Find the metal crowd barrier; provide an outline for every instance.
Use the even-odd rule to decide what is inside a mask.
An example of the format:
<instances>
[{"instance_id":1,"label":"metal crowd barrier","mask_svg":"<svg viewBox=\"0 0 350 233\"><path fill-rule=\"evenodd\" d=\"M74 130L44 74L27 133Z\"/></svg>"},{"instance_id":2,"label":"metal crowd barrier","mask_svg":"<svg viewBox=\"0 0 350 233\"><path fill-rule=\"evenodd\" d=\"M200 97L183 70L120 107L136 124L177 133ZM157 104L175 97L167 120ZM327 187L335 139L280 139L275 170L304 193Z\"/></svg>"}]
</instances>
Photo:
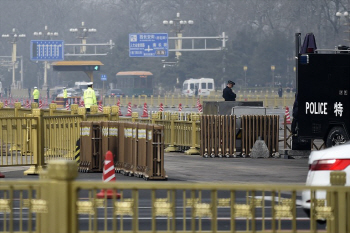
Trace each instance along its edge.
<instances>
[{"instance_id":1,"label":"metal crowd barrier","mask_svg":"<svg viewBox=\"0 0 350 233\"><path fill-rule=\"evenodd\" d=\"M164 168L164 127L160 125L138 123L109 121L107 122L81 122L80 139L81 144L80 155L79 171L84 172L102 172L103 166L104 156L108 150L114 154L116 171L125 175L134 176L146 179L167 179Z\"/></svg>"},{"instance_id":2,"label":"metal crowd barrier","mask_svg":"<svg viewBox=\"0 0 350 233\"><path fill-rule=\"evenodd\" d=\"M103 182L77 181L77 164L73 161L50 161L47 171L43 171L40 180L36 181L0 180L0 232L34 232L38 233L97 232L208 232L300 232L309 233L314 232L343 233L349 233L350 223L350 189L343 186L346 182L346 174L342 172L332 172L330 178L331 186L312 186L277 184L215 184L211 183L201 184L171 183ZM310 206L310 218L305 217L305 214L298 204L298 192L309 190L311 195ZM98 200L96 195L101 190L109 190L120 193L120 200L114 195L111 199L107 199L107 191L104 198ZM326 192L326 199L317 198L317 193L322 191ZM320 226L316 221L326 221L326 225Z\"/></svg>"},{"instance_id":3,"label":"metal crowd barrier","mask_svg":"<svg viewBox=\"0 0 350 233\"><path fill-rule=\"evenodd\" d=\"M241 117L217 115L203 115L201 118L201 136L200 134L201 142L201 156L206 157L236 157L238 151L242 157L250 156L253 147L256 140L260 138L265 141L271 155L276 156L279 150L279 115L273 115L260 116L250 115L242 115Z\"/></svg>"}]
</instances>

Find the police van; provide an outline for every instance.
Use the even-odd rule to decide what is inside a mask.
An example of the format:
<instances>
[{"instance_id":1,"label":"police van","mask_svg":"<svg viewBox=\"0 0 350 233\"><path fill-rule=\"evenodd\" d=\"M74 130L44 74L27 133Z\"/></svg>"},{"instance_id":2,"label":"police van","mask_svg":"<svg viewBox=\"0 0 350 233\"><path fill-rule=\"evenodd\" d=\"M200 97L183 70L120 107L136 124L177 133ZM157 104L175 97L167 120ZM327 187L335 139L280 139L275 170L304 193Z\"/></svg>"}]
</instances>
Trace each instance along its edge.
<instances>
[{"instance_id":1,"label":"police van","mask_svg":"<svg viewBox=\"0 0 350 233\"><path fill-rule=\"evenodd\" d=\"M298 109L296 113L297 131L297 137L300 139L323 139L327 148L339 144L345 143L350 137L350 48L345 46L339 46L334 49L317 49L315 38L311 33L306 36L303 44L301 47L300 33L296 33L296 44L297 92L297 97Z\"/></svg>"}]
</instances>

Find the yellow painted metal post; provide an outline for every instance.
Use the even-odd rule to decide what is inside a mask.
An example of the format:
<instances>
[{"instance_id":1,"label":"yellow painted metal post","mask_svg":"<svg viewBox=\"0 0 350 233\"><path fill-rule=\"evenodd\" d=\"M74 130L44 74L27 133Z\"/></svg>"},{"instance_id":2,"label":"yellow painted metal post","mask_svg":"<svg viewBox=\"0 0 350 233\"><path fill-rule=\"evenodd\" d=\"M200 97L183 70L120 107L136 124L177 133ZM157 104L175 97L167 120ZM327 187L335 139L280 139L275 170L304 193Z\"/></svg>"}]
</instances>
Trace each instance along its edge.
<instances>
[{"instance_id":1,"label":"yellow painted metal post","mask_svg":"<svg viewBox=\"0 0 350 233\"><path fill-rule=\"evenodd\" d=\"M32 119L32 126L36 126L37 127L32 127L32 144L34 159L34 165L24 172L24 175L35 174L39 174L42 169L44 165L44 129L43 110L41 109L33 109L32 111L33 115L36 119Z\"/></svg>"},{"instance_id":2,"label":"yellow painted metal post","mask_svg":"<svg viewBox=\"0 0 350 233\"><path fill-rule=\"evenodd\" d=\"M338 195L331 195L334 200L330 202L333 204L332 208L334 211L335 218L334 220L334 224L332 224L332 227L334 227L331 232L348 232L346 231L350 229L348 228L347 230L347 225L349 226L350 225L347 221L348 216L347 215L347 211L350 212L347 209L347 201L350 201L350 200L346 200L347 192L342 188L341 188L336 191ZM335 171L330 173L330 182L332 186L344 186L346 183L346 172L342 171Z\"/></svg>"},{"instance_id":3,"label":"yellow painted metal post","mask_svg":"<svg viewBox=\"0 0 350 233\"><path fill-rule=\"evenodd\" d=\"M158 104L157 102L158 106L159 106L161 102L160 101L160 95L158 95Z\"/></svg>"},{"instance_id":4,"label":"yellow painted metal post","mask_svg":"<svg viewBox=\"0 0 350 233\"><path fill-rule=\"evenodd\" d=\"M33 109L38 108L38 104L39 103L33 102L31 104L31 109Z\"/></svg>"},{"instance_id":5,"label":"yellow painted metal post","mask_svg":"<svg viewBox=\"0 0 350 233\"><path fill-rule=\"evenodd\" d=\"M123 107L124 106L122 102L123 102L123 96L121 94L119 98L120 102L120 107Z\"/></svg>"},{"instance_id":6,"label":"yellow painted metal post","mask_svg":"<svg viewBox=\"0 0 350 233\"><path fill-rule=\"evenodd\" d=\"M138 112L132 112L132 122L136 122L139 116Z\"/></svg>"},{"instance_id":7,"label":"yellow painted metal post","mask_svg":"<svg viewBox=\"0 0 350 233\"><path fill-rule=\"evenodd\" d=\"M179 119L178 118L178 114L171 114L170 118L171 120L171 135L170 144L165 150L165 152L173 152L177 151L177 147L175 145L175 120Z\"/></svg>"},{"instance_id":8,"label":"yellow painted metal post","mask_svg":"<svg viewBox=\"0 0 350 233\"><path fill-rule=\"evenodd\" d=\"M113 114L113 118L112 116L111 120L118 121L119 119L119 107L117 106L112 106L111 109L111 113Z\"/></svg>"},{"instance_id":9,"label":"yellow painted metal post","mask_svg":"<svg viewBox=\"0 0 350 233\"><path fill-rule=\"evenodd\" d=\"M128 104L128 96L126 96L125 101L125 106L129 105Z\"/></svg>"},{"instance_id":10,"label":"yellow painted metal post","mask_svg":"<svg viewBox=\"0 0 350 233\"><path fill-rule=\"evenodd\" d=\"M49 194L47 197L48 212L47 215L47 223L45 223L49 225L49 231L45 232L56 233L73 233L78 232L78 216L76 211L77 207L76 208L77 195L76 190L72 190L72 183L78 175L77 170L78 170L77 163L71 160L54 160L49 162L48 167L48 176L49 178L47 188Z\"/></svg>"},{"instance_id":11,"label":"yellow painted metal post","mask_svg":"<svg viewBox=\"0 0 350 233\"><path fill-rule=\"evenodd\" d=\"M15 102L14 105L15 118L16 117L20 116L19 115L19 112L18 114L19 110L20 108L21 110L21 103L19 102Z\"/></svg>"},{"instance_id":12,"label":"yellow painted metal post","mask_svg":"<svg viewBox=\"0 0 350 233\"><path fill-rule=\"evenodd\" d=\"M57 104L55 103L50 103L49 106L49 114L50 116L54 116L54 112L57 108Z\"/></svg>"},{"instance_id":13,"label":"yellow painted metal post","mask_svg":"<svg viewBox=\"0 0 350 233\"><path fill-rule=\"evenodd\" d=\"M197 148L198 145L196 144L197 140L197 124L196 124L199 119L199 115L192 115L191 119L192 123L192 139L192 144L189 150L185 151L186 156L187 155L191 155L200 154L199 150Z\"/></svg>"},{"instance_id":14,"label":"yellow painted metal post","mask_svg":"<svg viewBox=\"0 0 350 233\"><path fill-rule=\"evenodd\" d=\"M77 104L71 104L71 115L76 115L78 113L78 109L79 105Z\"/></svg>"},{"instance_id":15,"label":"yellow painted metal post","mask_svg":"<svg viewBox=\"0 0 350 233\"><path fill-rule=\"evenodd\" d=\"M192 96L192 107L195 108L196 106L195 96L193 94Z\"/></svg>"},{"instance_id":16,"label":"yellow painted metal post","mask_svg":"<svg viewBox=\"0 0 350 233\"><path fill-rule=\"evenodd\" d=\"M84 122L85 120L86 122L86 108L84 107L79 107L78 110L77 114L82 116Z\"/></svg>"},{"instance_id":17,"label":"yellow painted metal post","mask_svg":"<svg viewBox=\"0 0 350 233\"><path fill-rule=\"evenodd\" d=\"M151 96L151 100L150 107L153 108L154 107L153 96L152 94Z\"/></svg>"},{"instance_id":18,"label":"yellow painted metal post","mask_svg":"<svg viewBox=\"0 0 350 233\"><path fill-rule=\"evenodd\" d=\"M93 105L91 106L90 107L90 114L97 114L98 112L98 106L97 105Z\"/></svg>"},{"instance_id":19,"label":"yellow painted metal post","mask_svg":"<svg viewBox=\"0 0 350 233\"><path fill-rule=\"evenodd\" d=\"M174 99L174 95L172 95L171 100L172 104L171 105L172 108L175 108Z\"/></svg>"},{"instance_id":20,"label":"yellow painted metal post","mask_svg":"<svg viewBox=\"0 0 350 233\"><path fill-rule=\"evenodd\" d=\"M152 124L156 124L156 120L160 119L159 118L159 112L155 113L152 113L152 119L151 120Z\"/></svg>"},{"instance_id":21,"label":"yellow painted metal post","mask_svg":"<svg viewBox=\"0 0 350 233\"><path fill-rule=\"evenodd\" d=\"M274 97L274 108L277 109L278 109L277 97L275 95Z\"/></svg>"},{"instance_id":22,"label":"yellow painted metal post","mask_svg":"<svg viewBox=\"0 0 350 233\"><path fill-rule=\"evenodd\" d=\"M133 106L134 102L134 97L135 99L134 95L132 95L131 99L131 103Z\"/></svg>"},{"instance_id":23,"label":"yellow painted metal post","mask_svg":"<svg viewBox=\"0 0 350 233\"><path fill-rule=\"evenodd\" d=\"M108 116L108 120L111 120L111 107L109 107L105 106L104 108L103 106L103 114L107 114Z\"/></svg>"},{"instance_id":24,"label":"yellow painted metal post","mask_svg":"<svg viewBox=\"0 0 350 233\"><path fill-rule=\"evenodd\" d=\"M138 98L138 106L140 109L141 105L141 95L139 95Z\"/></svg>"}]
</instances>

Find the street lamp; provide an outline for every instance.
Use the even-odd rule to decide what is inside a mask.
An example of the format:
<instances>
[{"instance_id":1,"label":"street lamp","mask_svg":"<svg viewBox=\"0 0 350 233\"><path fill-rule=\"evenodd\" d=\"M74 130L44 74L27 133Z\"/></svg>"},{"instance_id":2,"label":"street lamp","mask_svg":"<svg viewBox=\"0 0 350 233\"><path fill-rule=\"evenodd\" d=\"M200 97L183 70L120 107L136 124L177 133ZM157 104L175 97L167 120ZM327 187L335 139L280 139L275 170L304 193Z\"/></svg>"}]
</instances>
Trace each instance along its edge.
<instances>
[{"instance_id":1,"label":"street lamp","mask_svg":"<svg viewBox=\"0 0 350 233\"><path fill-rule=\"evenodd\" d=\"M17 46L17 42L19 38L24 38L27 36L24 34L19 34L17 30L14 28L13 28L11 33L9 34L2 34L3 39L4 38L8 38L10 43L12 43L12 82L11 87L12 89L16 89L15 76L16 55Z\"/></svg>"},{"instance_id":2,"label":"street lamp","mask_svg":"<svg viewBox=\"0 0 350 233\"><path fill-rule=\"evenodd\" d=\"M179 39L182 37L182 33L186 25L193 25L193 20L188 20L188 21L180 19L180 13L177 13L176 18L172 20L164 20L163 23L164 26L168 26L168 25L172 27L172 29L171 31L175 32L175 34L177 38L175 41L175 50L177 50L176 52L176 57L178 60L181 55L181 51L177 51L182 49L182 39Z\"/></svg>"},{"instance_id":3,"label":"street lamp","mask_svg":"<svg viewBox=\"0 0 350 233\"><path fill-rule=\"evenodd\" d=\"M272 85L273 88L273 92L275 87L274 76L275 66L273 65L271 65L272 77L273 87Z\"/></svg>"},{"instance_id":4,"label":"street lamp","mask_svg":"<svg viewBox=\"0 0 350 233\"><path fill-rule=\"evenodd\" d=\"M79 28L71 28L68 30L72 33L76 34L76 38L81 40L81 44L86 44L86 40L89 34L91 33L95 33L98 31L94 28L89 28L85 27L85 25L83 21L82 24ZM86 46L81 46L80 51L80 53L86 53Z\"/></svg>"},{"instance_id":5,"label":"street lamp","mask_svg":"<svg viewBox=\"0 0 350 233\"><path fill-rule=\"evenodd\" d=\"M246 78L246 72L248 68L249 67L245 66L243 68L245 75L245 89L247 87Z\"/></svg>"},{"instance_id":6,"label":"street lamp","mask_svg":"<svg viewBox=\"0 0 350 233\"><path fill-rule=\"evenodd\" d=\"M350 13L346 11L344 12L336 12L336 15L339 19L343 17L346 19L347 23L343 24L346 26L348 26L348 31L344 31L345 33L349 33L349 39L344 39L345 41L349 41L350 44Z\"/></svg>"},{"instance_id":7,"label":"street lamp","mask_svg":"<svg viewBox=\"0 0 350 233\"><path fill-rule=\"evenodd\" d=\"M48 30L48 26L47 28L46 24L43 32L34 32L33 35L40 38L42 40L50 40L54 37L56 37L58 36L58 32L49 32ZM46 61L44 61L44 83L42 87L43 90L46 90L48 86L47 83L47 76L48 62ZM39 82L38 85L39 87Z\"/></svg>"}]
</instances>

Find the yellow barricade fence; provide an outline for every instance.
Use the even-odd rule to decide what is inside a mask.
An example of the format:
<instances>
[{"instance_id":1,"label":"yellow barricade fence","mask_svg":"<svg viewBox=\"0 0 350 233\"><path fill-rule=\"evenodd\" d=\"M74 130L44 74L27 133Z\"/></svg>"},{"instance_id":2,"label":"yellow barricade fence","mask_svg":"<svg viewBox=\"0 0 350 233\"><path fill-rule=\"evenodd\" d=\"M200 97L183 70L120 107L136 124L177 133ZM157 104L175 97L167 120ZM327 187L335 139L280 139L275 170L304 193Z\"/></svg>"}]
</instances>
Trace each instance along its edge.
<instances>
[{"instance_id":1,"label":"yellow barricade fence","mask_svg":"<svg viewBox=\"0 0 350 233\"><path fill-rule=\"evenodd\" d=\"M0 231L5 232L65 233L70 232L173 232L262 232L266 233L279 232L299 232L310 233L314 232L343 233L348 233L350 228L350 197L350 191L348 187L344 187L346 180L345 172L332 172L330 178L332 186L322 187L298 185L272 184L216 184L211 183L201 184L171 183L105 182L77 181L77 164L73 161L56 160L49 162L47 171L43 171L39 181L0 181ZM306 218L302 210L298 205L297 194L303 191L310 191L310 218ZM101 190L111 190L111 193L119 193L121 197L117 199L116 195L107 200L107 191L104 198L97 199L97 194ZM326 192L326 198L322 199L317 198L319 192ZM326 221L326 228L318 225L316 221Z\"/></svg>"}]
</instances>

